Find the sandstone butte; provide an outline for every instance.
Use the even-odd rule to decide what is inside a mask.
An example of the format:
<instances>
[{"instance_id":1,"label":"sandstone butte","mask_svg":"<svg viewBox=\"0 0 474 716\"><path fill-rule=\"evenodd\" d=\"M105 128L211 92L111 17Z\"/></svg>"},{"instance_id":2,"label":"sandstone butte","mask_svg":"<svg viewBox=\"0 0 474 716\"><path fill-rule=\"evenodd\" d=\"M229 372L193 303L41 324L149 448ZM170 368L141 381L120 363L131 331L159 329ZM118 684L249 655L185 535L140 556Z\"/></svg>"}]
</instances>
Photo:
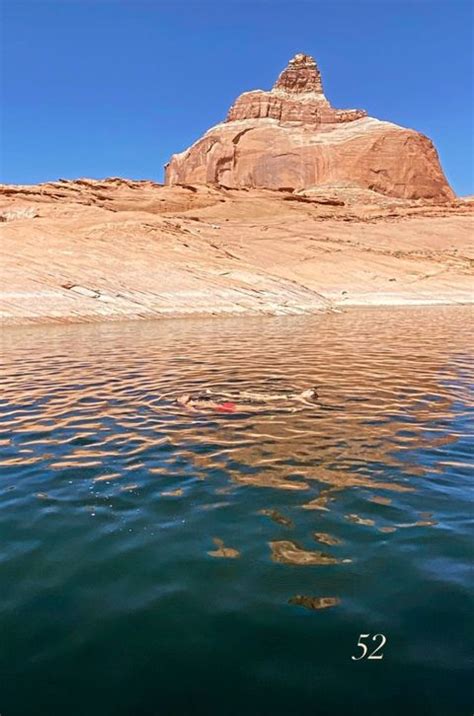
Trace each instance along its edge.
<instances>
[{"instance_id":1,"label":"sandstone butte","mask_svg":"<svg viewBox=\"0 0 474 716\"><path fill-rule=\"evenodd\" d=\"M325 96L319 70L313 58L304 54L297 54L280 75L271 91L257 90L243 93L232 106L225 121L212 128L185 152L173 156L165 169L167 184L191 183L217 184L233 188L245 187L300 190L330 182L349 182L354 185L395 197L414 199L452 200L454 195L442 171L436 150L429 139L416 131L400 127L392 123L368 117L363 109L334 109Z\"/></svg>"},{"instance_id":2,"label":"sandstone butte","mask_svg":"<svg viewBox=\"0 0 474 716\"><path fill-rule=\"evenodd\" d=\"M60 180L37 185L0 185L0 318L3 324L92 321L201 315L256 314L282 315L321 311L339 311L354 306L473 303L472 269L474 262L472 199L455 197L446 182L431 142L417 133L366 117L358 110L333 110L323 96L318 69L308 56L296 56L271 92L246 93L235 102L227 122L217 126L183 155L175 155L167 170L167 185L119 178Z\"/></svg>"}]
</instances>

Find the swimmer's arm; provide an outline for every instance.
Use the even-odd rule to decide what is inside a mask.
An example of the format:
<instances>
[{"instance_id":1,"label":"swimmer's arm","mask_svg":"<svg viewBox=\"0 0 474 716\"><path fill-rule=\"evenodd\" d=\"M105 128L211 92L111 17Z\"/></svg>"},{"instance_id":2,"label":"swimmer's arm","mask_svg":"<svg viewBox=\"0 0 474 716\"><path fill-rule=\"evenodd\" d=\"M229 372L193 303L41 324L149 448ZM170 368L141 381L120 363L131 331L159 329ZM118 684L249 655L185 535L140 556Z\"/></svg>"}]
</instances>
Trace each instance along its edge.
<instances>
[{"instance_id":1,"label":"swimmer's arm","mask_svg":"<svg viewBox=\"0 0 474 716\"><path fill-rule=\"evenodd\" d=\"M269 402L276 401L288 400L288 395L284 394L264 394L254 393L243 391L238 394L240 398L251 400L259 401L263 403Z\"/></svg>"}]
</instances>

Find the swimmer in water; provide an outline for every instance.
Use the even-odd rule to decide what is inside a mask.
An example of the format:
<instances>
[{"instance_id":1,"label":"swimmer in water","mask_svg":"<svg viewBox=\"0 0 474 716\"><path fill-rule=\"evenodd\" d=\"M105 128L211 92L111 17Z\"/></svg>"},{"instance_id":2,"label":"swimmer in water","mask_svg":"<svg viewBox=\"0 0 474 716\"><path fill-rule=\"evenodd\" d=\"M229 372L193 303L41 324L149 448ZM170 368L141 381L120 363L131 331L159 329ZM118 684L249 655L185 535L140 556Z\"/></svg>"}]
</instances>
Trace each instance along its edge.
<instances>
[{"instance_id":1,"label":"swimmer in water","mask_svg":"<svg viewBox=\"0 0 474 716\"><path fill-rule=\"evenodd\" d=\"M239 411L250 412L257 411L270 404L295 412L298 408L298 404L314 407L317 403L319 396L316 388L310 388L298 393L256 393L241 391L232 393L224 392L213 394L209 391L199 394L185 394L178 397L176 402L190 410L200 411L205 410L214 410L225 413L230 413Z\"/></svg>"}]
</instances>

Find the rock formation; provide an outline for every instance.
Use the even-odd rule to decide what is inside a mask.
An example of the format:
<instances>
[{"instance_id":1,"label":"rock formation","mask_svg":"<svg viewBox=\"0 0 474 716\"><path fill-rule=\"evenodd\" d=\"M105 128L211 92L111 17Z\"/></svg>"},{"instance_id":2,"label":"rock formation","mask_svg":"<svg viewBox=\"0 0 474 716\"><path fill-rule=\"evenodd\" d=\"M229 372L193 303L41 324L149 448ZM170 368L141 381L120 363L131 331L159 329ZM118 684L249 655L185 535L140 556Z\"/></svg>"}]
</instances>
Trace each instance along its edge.
<instances>
[{"instance_id":1,"label":"rock formation","mask_svg":"<svg viewBox=\"0 0 474 716\"><path fill-rule=\"evenodd\" d=\"M302 190L321 185L350 185L396 197L412 199L452 200L454 195L442 171L436 150L428 138L415 131L369 117L365 111L357 109L342 110L333 108L324 94L319 70L313 58L304 54L297 54L280 75L271 91L257 90L243 93L232 106L225 121L212 128L185 152L173 155L166 169L166 184L215 184L233 188L243 187Z\"/></svg>"}]
</instances>

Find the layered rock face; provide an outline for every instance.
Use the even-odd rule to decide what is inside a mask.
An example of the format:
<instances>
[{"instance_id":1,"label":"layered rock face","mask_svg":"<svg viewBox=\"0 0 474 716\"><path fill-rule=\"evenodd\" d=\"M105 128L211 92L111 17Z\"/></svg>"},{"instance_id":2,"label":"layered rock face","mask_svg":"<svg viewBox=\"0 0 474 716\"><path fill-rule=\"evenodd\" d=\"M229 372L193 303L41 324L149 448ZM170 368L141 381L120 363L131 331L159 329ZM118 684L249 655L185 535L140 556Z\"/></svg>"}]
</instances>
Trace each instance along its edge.
<instances>
[{"instance_id":1,"label":"layered rock face","mask_svg":"<svg viewBox=\"0 0 474 716\"><path fill-rule=\"evenodd\" d=\"M313 58L307 55L299 54L290 61L288 66L280 75L272 91L266 92L259 90L243 93L236 101L228 113L227 122L238 120L265 118L271 118L283 122L294 122L310 125L330 124L355 120L368 115L364 110L337 110L331 107L323 91L320 72Z\"/></svg>"},{"instance_id":2,"label":"layered rock face","mask_svg":"<svg viewBox=\"0 0 474 716\"><path fill-rule=\"evenodd\" d=\"M212 128L185 152L174 154L166 168L166 184L216 184L233 188L245 187L301 190L323 184L347 184L376 191L391 196L412 199L452 200L454 195L442 171L436 150L428 138L415 131L369 117L363 109L334 109L324 95L320 72L313 58L300 53L291 60L270 91L257 90L243 93L232 106L225 121Z\"/></svg>"}]
</instances>

